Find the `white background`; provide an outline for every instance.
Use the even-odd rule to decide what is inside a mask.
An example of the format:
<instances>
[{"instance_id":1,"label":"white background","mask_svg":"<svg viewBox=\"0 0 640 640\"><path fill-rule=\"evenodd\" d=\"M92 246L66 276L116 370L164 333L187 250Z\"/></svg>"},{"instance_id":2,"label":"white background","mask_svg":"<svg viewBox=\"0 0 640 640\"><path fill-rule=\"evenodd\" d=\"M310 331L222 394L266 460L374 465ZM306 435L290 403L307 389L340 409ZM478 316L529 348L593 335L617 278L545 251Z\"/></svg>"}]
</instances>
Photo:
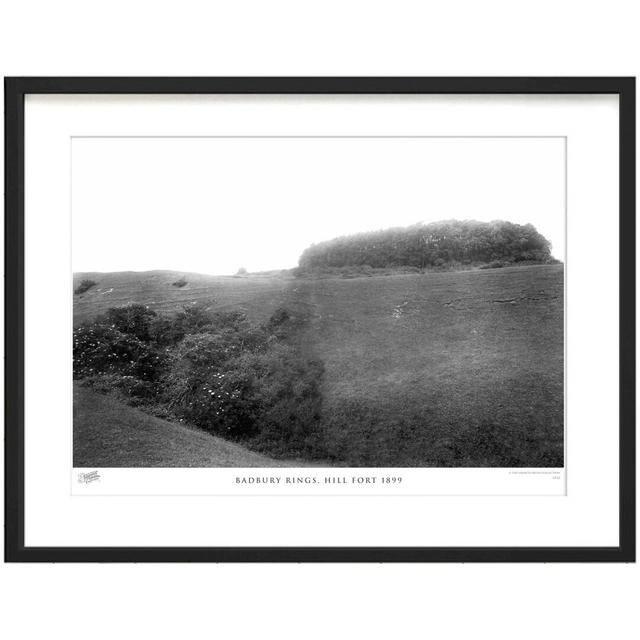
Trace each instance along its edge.
<instances>
[{"instance_id":1,"label":"white background","mask_svg":"<svg viewBox=\"0 0 640 640\"><path fill-rule=\"evenodd\" d=\"M302 252L311 244L354 233L449 219L486 221L505 220L519 224L531 224L551 242L553 257L565 261L565 138L294 137L76 138L72 141L73 272L169 269L231 276L241 267L254 271L295 267ZM250 124L249 133L263 131L262 118ZM229 126L232 137L242 131ZM241 108L242 100L235 100L233 108ZM250 175L251 188L245 188Z\"/></svg>"},{"instance_id":2,"label":"white background","mask_svg":"<svg viewBox=\"0 0 640 640\"><path fill-rule=\"evenodd\" d=\"M25 113L25 234L27 247L25 267L25 545L30 546L262 546L513 546L615 546L618 542L618 445L617 430L618 410L617 309L618 113L616 96L437 96L54 96L28 95ZM261 497L240 502L219 496L223 470L185 471L178 477L190 484L204 473L214 495L194 497L147 496L152 470L136 470L130 482L132 497L79 499L69 494L71 437L71 373L70 174L70 135L220 135L257 130L266 135L562 135L568 137L568 199L566 389L568 490L566 496L548 496L548 477L534 476L541 488L525 500L512 498L510 489L475 498L463 487L455 497L349 496L337 501L305 496L306 490L286 500ZM409 492L431 494L428 472L406 473ZM444 494L463 478L456 469L438 470L447 480ZM118 474L105 470L105 491L118 493ZM606 247L608 261L593 260L593 247ZM160 469L159 487L178 472ZM47 331L42 331L40 311L48 308ZM42 272L46 263L47 285L42 287ZM273 162L280 163L280 153L274 149ZM593 289L598 291L598 304L594 304Z\"/></svg>"},{"instance_id":3,"label":"white background","mask_svg":"<svg viewBox=\"0 0 640 640\"><path fill-rule=\"evenodd\" d=\"M91 8L81 2L15 3L1 14L0 61L4 75L148 75L388 75L637 75L640 71L635 2L455 2L432 4L397 0L388 3L328 1L311 6L296 2L176 3L116 2ZM3 629L13 638L214 637L306 637L569 638L632 637L640 627L636 610L640 581L639 567L598 565L297 566L50 566L3 566L0 570L0 603Z\"/></svg>"}]
</instances>

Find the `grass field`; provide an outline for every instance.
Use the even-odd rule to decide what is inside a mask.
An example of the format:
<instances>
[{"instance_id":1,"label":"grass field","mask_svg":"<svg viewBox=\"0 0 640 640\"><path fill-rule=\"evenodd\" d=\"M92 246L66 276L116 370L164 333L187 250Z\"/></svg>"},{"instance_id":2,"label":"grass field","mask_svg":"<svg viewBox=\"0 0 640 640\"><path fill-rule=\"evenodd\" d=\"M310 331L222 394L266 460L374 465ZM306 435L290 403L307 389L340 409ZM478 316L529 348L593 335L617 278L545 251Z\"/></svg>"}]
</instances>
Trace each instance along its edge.
<instances>
[{"instance_id":1,"label":"grass field","mask_svg":"<svg viewBox=\"0 0 640 640\"><path fill-rule=\"evenodd\" d=\"M110 307L135 302L142 303L163 314L195 302L206 301L213 310L241 308L255 321L264 321L279 305L302 310L310 321L298 339L301 347L325 363L323 414L330 457L338 463L361 466L561 466L563 461L563 325L563 265L539 265L486 270L380 276L358 278L296 279L290 276L219 277L185 274L188 283L183 289L171 286L182 274L171 272L77 274L75 279L92 278L98 285L75 299L74 321L88 320Z\"/></svg>"},{"instance_id":2,"label":"grass field","mask_svg":"<svg viewBox=\"0 0 640 640\"><path fill-rule=\"evenodd\" d=\"M74 467L137 467L142 459L147 467L245 467L304 466L304 462L274 460L268 457L248 450L243 447L208 434L202 431L154 417L119 402L113 398L98 394L86 388L74 387Z\"/></svg>"},{"instance_id":3,"label":"grass field","mask_svg":"<svg viewBox=\"0 0 640 640\"><path fill-rule=\"evenodd\" d=\"M215 276L167 271L88 273L74 274L74 288L83 279L93 280L98 284L82 295L74 295L74 322L92 319L109 308L134 303L144 304L159 313L173 313L194 302L208 302L215 310L244 309L254 320L265 320L286 296L295 280L291 277L253 276ZM188 283L183 287L176 287L171 284L184 277Z\"/></svg>"}]
</instances>

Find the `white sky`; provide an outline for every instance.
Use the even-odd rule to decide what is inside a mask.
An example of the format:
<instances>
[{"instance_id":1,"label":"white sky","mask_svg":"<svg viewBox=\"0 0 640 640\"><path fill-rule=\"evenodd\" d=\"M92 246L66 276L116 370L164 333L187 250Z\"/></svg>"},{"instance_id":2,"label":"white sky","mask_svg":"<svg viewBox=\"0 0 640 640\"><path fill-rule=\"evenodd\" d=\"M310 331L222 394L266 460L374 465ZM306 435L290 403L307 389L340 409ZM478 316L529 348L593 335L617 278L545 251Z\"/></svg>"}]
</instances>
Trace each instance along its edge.
<instances>
[{"instance_id":1,"label":"white sky","mask_svg":"<svg viewBox=\"0 0 640 640\"><path fill-rule=\"evenodd\" d=\"M552 242L553 255L564 261L565 205L565 159L563 138L74 138L72 150L73 268L75 272L165 269L232 275L242 266L251 271L294 267L302 251L314 242L361 231L455 218L486 221L502 219L521 224L531 223Z\"/></svg>"}]
</instances>

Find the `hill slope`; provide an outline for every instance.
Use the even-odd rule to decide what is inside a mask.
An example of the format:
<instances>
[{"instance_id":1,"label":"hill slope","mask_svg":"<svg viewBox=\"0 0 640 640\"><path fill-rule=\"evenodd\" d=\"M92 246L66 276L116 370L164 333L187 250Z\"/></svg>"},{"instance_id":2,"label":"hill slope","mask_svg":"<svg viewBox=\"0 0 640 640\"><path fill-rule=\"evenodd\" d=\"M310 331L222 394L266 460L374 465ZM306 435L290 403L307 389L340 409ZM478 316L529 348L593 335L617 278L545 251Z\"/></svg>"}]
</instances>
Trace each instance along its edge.
<instances>
[{"instance_id":1,"label":"hill slope","mask_svg":"<svg viewBox=\"0 0 640 640\"><path fill-rule=\"evenodd\" d=\"M324 363L323 414L330 456L355 466L562 466L563 454L564 416L564 269L562 264L513 267L500 269L352 278L296 279L288 275L225 277L185 275L189 283L183 290L170 286L181 274L171 272L78 274L77 278L92 277L99 285L82 296L75 296L74 312L76 321L92 317L111 306L137 301L163 313L197 301L209 302L213 310L242 308L253 321L264 321L279 305L301 310L309 321L298 339L300 348Z\"/></svg>"},{"instance_id":2,"label":"hill slope","mask_svg":"<svg viewBox=\"0 0 640 640\"><path fill-rule=\"evenodd\" d=\"M422 463L484 465L502 459L532 466L561 465L563 445L564 377L563 266L551 265L479 271L385 277L354 280L317 281L305 293L315 312L312 328L307 334L315 353L323 359L326 368L325 412L338 414L329 427L335 431L336 450L367 463L391 464L399 459L408 466ZM368 413L368 420L354 425L349 416L358 411Z\"/></svg>"},{"instance_id":3,"label":"hill slope","mask_svg":"<svg viewBox=\"0 0 640 640\"><path fill-rule=\"evenodd\" d=\"M283 294L294 280L291 276L219 276L169 271L149 271L145 272L84 273L74 274L74 289L83 278L95 281L97 285L81 295L74 295L74 323L92 319L109 308L134 303L144 304L159 313L171 313L180 310L183 306L204 301L217 310L244 309L254 320L268 317L269 311L277 306ZM184 287L176 287L172 284L184 277L187 283Z\"/></svg>"},{"instance_id":4,"label":"hill slope","mask_svg":"<svg viewBox=\"0 0 640 640\"><path fill-rule=\"evenodd\" d=\"M116 399L98 394L88 389L76 386L74 390L74 467L259 467L304 466L304 463L271 459L201 431L154 417L120 403Z\"/></svg>"}]
</instances>

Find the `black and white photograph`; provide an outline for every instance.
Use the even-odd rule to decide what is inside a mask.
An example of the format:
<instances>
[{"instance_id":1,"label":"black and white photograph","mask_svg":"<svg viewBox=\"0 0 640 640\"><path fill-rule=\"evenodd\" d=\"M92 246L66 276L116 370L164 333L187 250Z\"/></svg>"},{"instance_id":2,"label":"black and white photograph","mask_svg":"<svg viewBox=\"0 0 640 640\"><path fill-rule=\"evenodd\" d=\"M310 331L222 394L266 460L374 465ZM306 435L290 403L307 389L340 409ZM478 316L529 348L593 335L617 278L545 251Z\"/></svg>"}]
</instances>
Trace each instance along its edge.
<instances>
[{"instance_id":1,"label":"black and white photograph","mask_svg":"<svg viewBox=\"0 0 640 640\"><path fill-rule=\"evenodd\" d=\"M0 6L4 87L4 495L4 552L0 570L1 626L7 639L82 640L208 638L235 640L417 639L530 640L634 638L640 581L637 559L637 245L636 80L639 70L638 4L623 0L603 2L377 2L213 1L80 3L20 1Z\"/></svg>"},{"instance_id":2,"label":"black and white photograph","mask_svg":"<svg viewBox=\"0 0 640 640\"><path fill-rule=\"evenodd\" d=\"M10 508L9 546L19 558L224 561L560 561L629 559L633 511L629 505L633 460L628 417L633 411L632 363L621 346L633 340L627 319L633 304L633 149L629 144L633 83L624 79L223 79L61 79L12 79L7 119L16 160L6 182L13 217L9 217L10 336L8 391Z\"/></svg>"},{"instance_id":3,"label":"black and white photograph","mask_svg":"<svg viewBox=\"0 0 640 640\"><path fill-rule=\"evenodd\" d=\"M562 136L324 136L75 136L71 141L71 206L73 290L73 467L85 469L159 467L563 468L565 459L565 319L566 139Z\"/></svg>"}]
</instances>

